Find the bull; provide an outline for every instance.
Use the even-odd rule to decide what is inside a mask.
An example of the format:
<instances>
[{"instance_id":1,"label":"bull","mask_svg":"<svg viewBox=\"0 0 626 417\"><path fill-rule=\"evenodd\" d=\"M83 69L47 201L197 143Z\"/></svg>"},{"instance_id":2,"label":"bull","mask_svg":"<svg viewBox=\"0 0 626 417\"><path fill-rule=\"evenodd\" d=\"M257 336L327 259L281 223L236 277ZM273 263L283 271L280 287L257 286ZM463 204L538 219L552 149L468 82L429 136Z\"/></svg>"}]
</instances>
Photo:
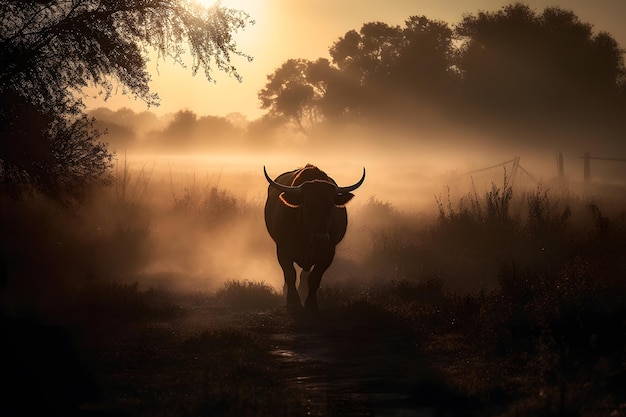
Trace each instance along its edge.
<instances>
[{"instance_id":1,"label":"bull","mask_svg":"<svg viewBox=\"0 0 626 417\"><path fill-rule=\"evenodd\" d=\"M295 263L303 269L300 276L301 292L304 283L309 285L304 305L307 310L318 310L317 293L323 275L334 259L336 246L344 237L347 229L347 212L345 206L354 196L351 192L360 187L365 179L365 167L360 180L354 184L346 187L339 187L335 181L324 172L315 166L308 164L303 168L283 173L272 181L264 166L264 174L269 184L265 212L265 222L269 234L276 244L278 261L283 271L285 284L288 310L294 312L301 310L302 306L296 283Z\"/></svg>"}]
</instances>

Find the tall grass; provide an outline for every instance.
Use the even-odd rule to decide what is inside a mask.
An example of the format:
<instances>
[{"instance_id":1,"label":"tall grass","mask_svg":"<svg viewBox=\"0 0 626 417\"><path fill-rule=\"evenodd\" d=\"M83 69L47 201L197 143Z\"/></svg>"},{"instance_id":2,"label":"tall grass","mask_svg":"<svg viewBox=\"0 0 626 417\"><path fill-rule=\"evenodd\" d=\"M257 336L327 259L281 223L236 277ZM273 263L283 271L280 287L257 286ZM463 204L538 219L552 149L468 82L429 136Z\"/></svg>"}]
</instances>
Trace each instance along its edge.
<instances>
[{"instance_id":1,"label":"tall grass","mask_svg":"<svg viewBox=\"0 0 626 417\"><path fill-rule=\"evenodd\" d=\"M598 198L581 198L563 189L551 190L540 183L533 189L514 189L505 173L502 185L493 184L481 194L475 188L455 200L448 189L447 195L434 197L437 210L434 217L402 212L375 200L369 201L357 219L370 231L367 239L370 243L365 263L378 275L391 277L424 280L441 277L447 285L460 290L476 290L482 287L495 288L502 270L529 269L552 274L561 270L578 254L591 250L611 250L611 245L606 244L609 235L615 240L624 226L624 216L619 214L612 219L600 209Z\"/></svg>"},{"instance_id":2,"label":"tall grass","mask_svg":"<svg viewBox=\"0 0 626 417\"><path fill-rule=\"evenodd\" d=\"M399 213L384 232L373 228L370 258L381 262L393 260L387 267L387 278L373 283L365 296L368 301L407 318L418 332L428 339L436 362L453 384L463 392L493 405L505 404L501 415L597 415L616 413L624 402L626 343L626 223L623 211L610 215L601 209L601 197L581 198L561 189L552 192L541 184L530 190L514 190L506 176L501 186L493 185L481 195L474 189L455 201L449 195L436 197L437 216L421 224L406 221L410 216ZM454 357L465 362L460 367Z\"/></svg>"},{"instance_id":3,"label":"tall grass","mask_svg":"<svg viewBox=\"0 0 626 417\"><path fill-rule=\"evenodd\" d=\"M408 356L416 340L432 362L458 390L487 404L496 404L500 415L609 415L624 403L626 365L626 214L607 211L601 198L581 198L563 190L551 190L542 185L530 190L514 189L505 173L501 186L493 183L484 193L473 189L455 201L450 194L436 197L434 216L404 211L374 197L352 212L349 234L343 245L360 254L350 266L360 281L337 284L324 280L320 296L322 307L341 318L330 324L340 333L348 325L358 329L364 343L372 342L366 331L375 323L377 335L410 334L411 346L404 351ZM232 257L235 248L245 248L248 255L263 244L272 245L263 229L262 206L212 184L158 184L147 168L132 172L125 167L118 187L97 193L78 211L70 212L39 195L29 195L20 200L0 199L0 262L2 308L18 308L19 304L43 308L60 306L72 299L76 310L110 322L178 319L186 313L170 291L141 288L135 280L150 263L169 254L177 265L187 261L184 251L197 250L200 235L218 246L233 245L223 252ZM283 297L264 281L247 281L235 276L204 300L211 305L237 309L269 310L284 303ZM194 355L225 338L237 346L240 340L204 332L186 342L186 348ZM249 260L243 257L224 260L237 265ZM225 401L234 401L230 391L220 392ZM243 237L249 228L253 237ZM164 364L170 359L163 350Z\"/></svg>"},{"instance_id":4,"label":"tall grass","mask_svg":"<svg viewBox=\"0 0 626 417\"><path fill-rule=\"evenodd\" d=\"M0 199L0 288L8 304L26 303L33 309L62 303L62 293L104 282L113 282L121 285L136 283L140 275L164 254L156 248L165 248L175 256L178 245L171 245L185 238L194 239L201 234L220 234L237 224L252 211L260 211L260 207L210 183L200 186L187 187L181 182L170 181L169 188L153 176L154 164L146 163L134 170L125 158L117 168L117 175L113 186L97 190L85 200L83 205L69 210L35 192L23 195L20 199L4 198Z\"/></svg>"}]
</instances>

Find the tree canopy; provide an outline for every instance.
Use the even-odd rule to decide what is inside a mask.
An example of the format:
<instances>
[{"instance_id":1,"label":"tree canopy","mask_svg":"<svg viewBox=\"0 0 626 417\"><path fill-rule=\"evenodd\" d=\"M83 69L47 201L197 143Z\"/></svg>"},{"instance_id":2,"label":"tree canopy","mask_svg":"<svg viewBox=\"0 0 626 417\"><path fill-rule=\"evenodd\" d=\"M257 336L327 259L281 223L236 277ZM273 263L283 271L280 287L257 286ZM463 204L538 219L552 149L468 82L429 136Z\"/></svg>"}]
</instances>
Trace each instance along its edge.
<instances>
[{"instance_id":1,"label":"tree canopy","mask_svg":"<svg viewBox=\"0 0 626 417\"><path fill-rule=\"evenodd\" d=\"M536 13L527 6L519 3L508 6L497 12L466 16L456 28L458 35L465 41L459 51L457 64L462 73L466 98L479 108L496 113L501 117L514 117L537 118L542 116L559 119L597 116L597 112L605 112L624 98L626 75L623 53L616 41L607 32L594 33L590 24L582 22L573 12L554 7L547 8L541 13Z\"/></svg>"},{"instance_id":2,"label":"tree canopy","mask_svg":"<svg viewBox=\"0 0 626 417\"><path fill-rule=\"evenodd\" d=\"M351 30L337 40L330 48L331 62L324 57L314 61L299 59L288 60L269 77L265 88L258 93L263 107L274 115L285 116L300 127L325 121L350 120L367 117L375 117L385 113L396 114L398 109L396 103L406 104L406 98L419 96L440 100L442 93L453 85L454 74L448 67L452 52L452 31L445 22L433 21L422 16L409 18L403 27L390 25L380 22L366 23L359 32Z\"/></svg>"},{"instance_id":3,"label":"tree canopy","mask_svg":"<svg viewBox=\"0 0 626 417\"><path fill-rule=\"evenodd\" d=\"M65 186L64 176L74 171L78 162L86 183L106 177L107 166L112 156L97 140L99 134L84 117L81 99L84 86L100 86L106 98L117 88L152 105L159 104L158 96L149 90L150 77L146 67L148 50L155 49L160 57L184 64L183 57L187 50L192 56L191 70L194 74L201 69L210 81L215 68L241 78L231 62L233 56L249 57L237 49L232 34L251 22L245 12L222 7L219 3L207 9L190 0L131 0L127 1L99 0L5 1L0 1L0 128L2 135L0 147L0 176L6 187L19 189L24 184L35 185L44 192L74 191ZM40 172L50 172L52 167L59 168L60 175L53 188L48 186L31 162L48 167ZM66 144L78 137L83 139L73 147L75 153L81 148L84 158L66 160L61 157L68 151ZM71 139L62 133L77 128ZM36 156L37 152L47 152L46 157ZM24 141L31 141L27 147Z\"/></svg>"},{"instance_id":4,"label":"tree canopy","mask_svg":"<svg viewBox=\"0 0 626 417\"><path fill-rule=\"evenodd\" d=\"M515 123L537 129L547 125L562 126L566 123L624 127L620 122L626 109L626 73L623 50L611 35L605 32L594 33L592 24L582 22L573 12L552 6L539 13L522 3L515 3L496 11L465 15L460 23L454 26L422 16L410 16L401 27L379 22L365 23L359 31L349 30L329 47L332 62L321 58L314 64L326 63L316 78L310 75L315 61L290 60L268 78L268 84L258 95L270 115L304 114L314 111L320 123L335 119L338 114L351 121L365 118L372 122L391 121L412 126L429 124L433 113L441 114L446 120L489 126L500 123ZM294 101L293 91L301 92Z\"/></svg>"}]
</instances>

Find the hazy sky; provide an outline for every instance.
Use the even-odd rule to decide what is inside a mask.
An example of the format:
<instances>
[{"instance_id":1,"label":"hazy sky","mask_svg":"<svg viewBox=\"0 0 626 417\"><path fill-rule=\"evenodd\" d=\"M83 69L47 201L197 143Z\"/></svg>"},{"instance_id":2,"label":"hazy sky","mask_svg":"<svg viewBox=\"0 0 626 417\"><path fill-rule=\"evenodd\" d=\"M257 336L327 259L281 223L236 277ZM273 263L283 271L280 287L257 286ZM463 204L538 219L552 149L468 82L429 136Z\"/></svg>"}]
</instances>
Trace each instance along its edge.
<instances>
[{"instance_id":1,"label":"hazy sky","mask_svg":"<svg viewBox=\"0 0 626 417\"><path fill-rule=\"evenodd\" d=\"M286 60L292 58L316 59L320 57L329 57L328 50L334 41L351 29L359 29L365 22L380 21L394 25L403 25L405 20L411 15L424 15L429 18L455 24L467 13L476 14L479 10L495 11L515 1L493 0L266 0L224 0L222 4L246 10L257 23L235 36L240 49L255 57L253 62L237 58L233 63L243 77L241 84L234 78L221 73L215 73L216 84L208 82L201 71L194 77L189 68L182 68L169 61L151 62L147 65L154 77L150 87L161 97L161 106L149 109L160 115L184 109L190 109L201 115L211 115L224 116L232 112L239 112L254 120L265 112L259 109L257 92L264 87L268 76ZM551 5L574 11L582 21L593 24L595 32L607 31L618 41L622 48L626 48L626 0L528 0L523 2L539 12ZM89 108L105 106L115 109L128 107L136 111L147 110L145 103L119 94L105 102L90 99L86 101Z\"/></svg>"}]
</instances>

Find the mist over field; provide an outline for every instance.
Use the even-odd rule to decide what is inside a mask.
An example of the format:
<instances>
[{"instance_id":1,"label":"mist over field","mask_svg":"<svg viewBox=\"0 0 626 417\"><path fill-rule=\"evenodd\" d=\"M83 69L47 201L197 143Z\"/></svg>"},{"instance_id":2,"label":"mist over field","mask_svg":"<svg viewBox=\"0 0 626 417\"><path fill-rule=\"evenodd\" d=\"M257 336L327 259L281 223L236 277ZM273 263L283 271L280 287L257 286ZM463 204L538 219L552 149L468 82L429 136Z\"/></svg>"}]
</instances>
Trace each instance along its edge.
<instances>
[{"instance_id":1,"label":"mist over field","mask_svg":"<svg viewBox=\"0 0 626 417\"><path fill-rule=\"evenodd\" d=\"M0 3L0 375L0 416L44 415L81 416L374 416L425 415L626 417L626 75L624 49L610 33L599 31L572 11L553 6L538 11L522 3L462 15L456 24L410 14L401 26L373 20L337 36L324 57L278 61L256 94L263 115L253 120L238 111L221 116L202 114L185 80L170 78L171 85L190 107L166 114L127 108L85 107L121 92L150 106L159 104L147 63L154 54L185 65L189 48L191 73L202 72L210 82L216 69L242 82L232 58L254 61L230 36L254 23L248 13L213 2L56 0ZM294 174L292 185L309 178L297 193L273 183L274 210L268 222L280 251L266 229L264 210L269 188L263 170L272 178L313 163L344 188L334 188L313 168ZM310 289L293 289L287 258L311 267ZM332 254L334 240L343 230L342 204L347 201L348 232ZM317 292L319 271L332 260ZM299 2L273 3L291 11ZM215 103L236 98L209 97ZM285 273L290 287L283 293Z\"/></svg>"},{"instance_id":2,"label":"mist over field","mask_svg":"<svg viewBox=\"0 0 626 417\"><path fill-rule=\"evenodd\" d=\"M117 110L97 109L91 112L115 156L112 186L92 198L79 212L79 231L69 224L68 231L95 248L106 248L104 254L93 252L94 264L76 273L114 282L137 282L143 289L156 288L188 292L214 291L232 279L264 282L281 291L284 279L275 254L275 246L264 227L263 210L268 187L262 171L264 166L272 178L310 163L322 169L341 185L354 183L365 166L367 177L348 206L348 234L339 245L336 260L323 279L322 287L336 284L357 286L397 279L425 280L439 278L452 288L475 290L496 285L501 272L522 258L534 257L526 253L485 252L473 257L474 246L489 246L488 236L479 234L459 247L448 247L441 229L446 217L471 213L479 218L488 208L487 193L510 186L513 196L506 213L523 224L529 218L528 197L546 195L550 202L546 210L573 210L573 217L566 219L572 230L583 229L593 220L586 207L596 202L606 215L620 215L625 199L626 162L593 160L591 164L592 179L584 182L584 153L588 151L597 156L621 156L609 137L592 138L585 133L564 127L555 133L536 131L532 133L511 124L507 129L458 125L436 117L428 128L413 129L385 124L320 130L307 137L291 130L254 133L255 123L236 113L224 118L201 116L187 110L161 118L149 112L136 113L128 109ZM563 156L564 174L559 176L557 164L559 154ZM515 241L514 231L506 239ZM479 224L487 219L475 219Z\"/></svg>"},{"instance_id":3,"label":"mist over field","mask_svg":"<svg viewBox=\"0 0 626 417\"><path fill-rule=\"evenodd\" d=\"M143 289L158 288L189 292L214 291L230 279L266 282L278 290L282 289L283 277L275 255L275 247L265 228L262 215L268 186L263 174L264 165L272 177L311 163L324 170L341 185L355 183L364 167L367 171L366 180L347 207L349 220L346 238L338 247L337 258L323 279L322 286L338 284L359 286L392 279L427 280L438 276L453 288L472 289L495 285L500 270L515 260L496 255L472 267L489 269L457 276L473 262L463 251L452 256L454 263L444 253L433 257L432 252L442 209L460 212L467 209L473 199L486 210L484 196L495 187L503 189L505 178L514 193L510 216L528 217L526 202L529 193L546 193L557 205L583 207L596 199L606 213L619 212L623 206L623 181L626 163L597 161L593 163L593 181L583 182L583 151L564 152L565 175L559 178L556 161L558 154L548 146L544 149L498 145L494 137L472 138L470 147L462 137L408 137L392 130L385 136L382 130L376 132L336 133L328 138L306 139L299 143L271 144L251 151L241 146L241 138L223 139L218 149L208 152L206 147L192 148L185 145L185 136L171 136L166 139L169 145L146 152L131 146L122 150L118 147L114 166L115 184L80 210L80 220L88 223L95 241L109 239L112 246L130 244L130 251L120 250L110 264L102 270L83 271L101 279L125 282L138 282ZM589 215L583 212L569 220L575 229ZM121 140L113 132L102 137L114 146ZM126 126L129 130L142 132L141 124ZM521 168L511 177L516 156ZM147 118L128 111L120 111L128 116ZM170 153L181 142L179 153ZM167 123L162 120L163 132L168 131ZM140 143L149 133L134 139ZM212 131L204 131L203 135L210 137Z\"/></svg>"}]
</instances>

